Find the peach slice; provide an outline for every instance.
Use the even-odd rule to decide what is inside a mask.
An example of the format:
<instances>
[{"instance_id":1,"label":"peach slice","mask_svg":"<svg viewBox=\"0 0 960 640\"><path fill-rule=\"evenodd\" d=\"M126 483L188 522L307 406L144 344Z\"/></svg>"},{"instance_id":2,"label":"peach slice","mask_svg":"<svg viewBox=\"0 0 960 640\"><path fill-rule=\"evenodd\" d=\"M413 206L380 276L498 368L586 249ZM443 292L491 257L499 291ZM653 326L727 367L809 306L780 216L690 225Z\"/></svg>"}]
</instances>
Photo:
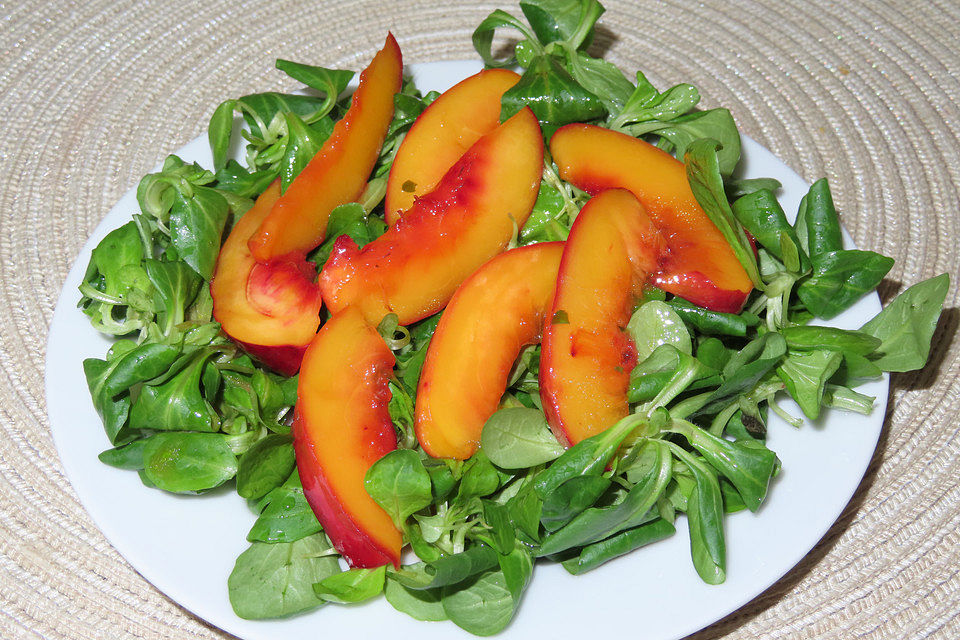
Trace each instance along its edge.
<instances>
[{"instance_id":1,"label":"peach slice","mask_svg":"<svg viewBox=\"0 0 960 640\"><path fill-rule=\"evenodd\" d=\"M394 363L393 354L375 328L369 325L358 310L349 307L333 317L323 326L307 349L300 372L293 430L297 466L306 497L334 546L354 567L374 567L389 563L399 566L402 537L389 516L366 492L364 482L366 472L375 461L396 448L396 433L387 407L391 397L388 385Z\"/></svg>"},{"instance_id":2,"label":"peach slice","mask_svg":"<svg viewBox=\"0 0 960 640\"><path fill-rule=\"evenodd\" d=\"M656 147L628 135L592 125L572 124L559 128L551 139L550 149L562 178L593 195L607 188L625 188L636 196L666 240L668 250L661 258L661 266L652 276L652 283L664 290L712 310L734 313L739 312L754 286L725 239L700 206L690 188L683 163Z\"/></svg>"},{"instance_id":3,"label":"peach slice","mask_svg":"<svg viewBox=\"0 0 960 640\"><path fill-rule=\"evenodd\" d=\"M388 34L384 47L361 74L358 86L346 115L334 125L334 130L321 149L293 181L249 240L250 249L257 262L265 262L293 253L306 253L323 242L330 212L339 205L357 200L362 193L379 154L394 112L393 95L400 90L402 81L402 58L400 50L392 34Z\"/></svg>"},{"instance_id":4,"label":"peach slice","mask_svg":"<svg viewBox=\"0 0 960 640\"><path fill-rule=\"evenodd\" d=\"M259 265L250 253L247 241L270 211L280 195L279 181L275 181L259 196L254 205L235 225L220 251L210 286L214 317L226 333L252 355L268 366L286 375L295 375L307 345L313 338L320 323L321 296L315 283L316 271L301 255L290 254L286 259Z\"/></svg>"},{"instance_id":5,"label":"peach slice","mask_svg":"<svg viewBox=\"0 0 960 640\"><path fill-rule=\"evenodd\" d=\"M392 225L399 219L401 213L412 206L415 199L432 190L447 171L479 138L496 128L500 124L501 98L503 93L518 82L520 76L512 71L501 69L488 69L469 77L447 90L423 111L404 138L394 160L389 177L385 199L385 216L387 224Z\"/></svg>"},{"instance_id":6,"label":"peach slice","mask_svg":"<svg viewBox=\"0 0 960 640\"><path fill-rule=\"evenodd\" d=\"M432 192L418 199L412 208L382 236L360 249L348 236L340 236L320 276L319 284L325 302L334 314L349 305L357 305L370 323L377 324L387 313L396 313L403 325L433 314L444 307L460 284L482 264L505 249L516 228L522 227L531 211L538 192L543 160L543 145L538 121L533 112L525 108L475 143L447 172Z\"/></svg>"},{"instance_id":7,"label":"peach slice","mask_svg":"<svg viewBox=\"0 0 960 640\"><path fill-rule=\"evenodd\" d=\"M630 192L620 189L602 191L587 203L573 224L562 256L550 318L543 334L540 367L540 394L547 420L559 441L568 447L607 428L628 414L627 392L630 373L636 362L636 351L624 331L648 274L657 264L657 259L664 248L663 241L643 207Z\"/></svg>"},{"instance_id":8,"label":"peach slice","mask_svg":"<svg viewBox=\"0 0 960 640\"><path fill-rule=\"evenodd\" d=\"M503 394L513 365L522 347L539 342L546 315L551 305L564 243L550 242L513 249L495 257L483 265L460 286L447 306L430 343L417 390L415 427L418 440L426 452L433 457L467 459L477 451L483 424L496 410Z\"/></svg>"}]
</instances>

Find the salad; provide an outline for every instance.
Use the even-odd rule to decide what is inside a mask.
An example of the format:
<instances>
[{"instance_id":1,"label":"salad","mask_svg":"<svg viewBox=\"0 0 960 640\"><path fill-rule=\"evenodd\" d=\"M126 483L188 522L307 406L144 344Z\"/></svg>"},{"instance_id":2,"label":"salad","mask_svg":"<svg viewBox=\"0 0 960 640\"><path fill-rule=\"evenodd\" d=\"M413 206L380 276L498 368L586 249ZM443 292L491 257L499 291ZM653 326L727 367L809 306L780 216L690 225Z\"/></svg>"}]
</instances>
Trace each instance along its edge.
<instances>
[{"instance_id":1,"label":"salad","mask_svg":"<svg viewBox=\"0 0 960 640\"><path fill-rule=\"evenodd\" d=\"M401 50L392 36L361 75L355 93L341 98L354 73L279 60L277 67L313 90L305 94L257 94L225 101L214 112L208 132L215 163L207 169L172 156L137 188L140 211L96 247L82 285L80 307L98 330L118 337L105 357L83 362L93 402L113 447L99 456L107 464L136 471L146 485L175 493L202 493L229 482L251 506L250 548L240 556L226 586L236 614L245 618L273 618L378 597L419 620L448 620L477 635L496 634L514 617L538 558L556 562L577 575L688 527L693 567L706 583L723 583L726 569L723 517L735 511L760 509L780 461L764 442L770 412L800 426L776 401L789 395L809 420L828 410L870 412L874 400L854 390L864 380L923 367L948 285L947 274L913 285L857 331L820 326L877 286L893 261L870 251L845 250L827 181L815 182L790 225L776 198L776 180L735 180L741 140L728 110L695 110L700 96L690 84L657 91L639 71L634 82L611 64L586 54L602 5L575 1L520 3L523 18L496 10L474 31L474 45L488 68L444 93L421 94L402 74ZM520 35L510 60L493 58L490 45L498 28ZM245 162L228 158L236 113L244 120Z\"/></svg>"}]
</instances>

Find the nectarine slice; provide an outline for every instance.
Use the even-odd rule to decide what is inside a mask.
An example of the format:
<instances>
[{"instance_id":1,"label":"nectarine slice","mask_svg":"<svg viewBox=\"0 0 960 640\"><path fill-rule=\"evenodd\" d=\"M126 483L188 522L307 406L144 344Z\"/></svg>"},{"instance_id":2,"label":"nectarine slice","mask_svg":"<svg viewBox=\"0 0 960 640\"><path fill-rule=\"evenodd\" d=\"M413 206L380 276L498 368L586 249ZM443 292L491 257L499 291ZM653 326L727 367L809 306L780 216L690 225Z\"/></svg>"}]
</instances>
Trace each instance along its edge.
<instances>
[{"instance_id":1,"label":"nectarine slice","mask_svg":"<svg viewBox=\"0 0 960 640\"><path fill-rule=\"evenodd\" d=\"M444 92L421 113L401 143L390 171L385 199L385 217L388 224L393 225L402 213L412 206L415 198L431 191L451 166L482 136L496 128L500 124L501 100L503 93L518 82L520 76L512 71L501 69L488 69L469 77Z\"/></svg>"},{"instance_id":2,"label":"nectarine slice","mask_svg":"<svg viewBox=\"0 0 960 640\"><path fill-rule=\"evenodd\" d=\"M447 306L431 340L417 390L415 427L418 440L426 452L433 457L467 459L477 451L483 424L496 410L507 385L509 374L522 347L539 342L545 316L550 309L564 243L550 242L513 249L495 257L483 265L460 286Z\"/></svg>"},{"instance_id":3,"label":"nectarine slice","mask_svg":"<svg viewBox=\"0 0 960 640\"><path fill-rule=\"evenodd\" d=\"M388 34L384 47L361 74L358 87L352 98L351 106L343 118L337 122L332 133L317 153L290 184L249 242L251 252L257 261L266 262L293 252L309 252L324 241L329 215L335 207L359 199L376 162L394 112L394 94L400 90L402 81L402 59L400 50L392 34Z\"/></svg>"},{"instance_id":4,"label":"nectarine slice","mask_svg":"<svg viewBox=\"0 0 960 640\"><path fill-rule=\"evenodd\" d=\"M366 492L364 482L366 472L375 461L396 448L396 434L387 408L391 397L388 385L394 363L394 357L377 330L366 322L358 310L349 307L333 317L323 326L307 349L300 372L293 430L297 466L306 497L334 546L353 567L374 567L389 563L399 566L402 537L389 516Z\"/></svg>"},{"instance_id":5,"label":"nectarine slice","mask_svg":"<svg viewBox=\"0 0 960 640\"><path fill-rule=\"evenodd\" d=\"M338 239L318 281L325 302L334 314L349 305L357 305L370 323L377 324L387 313L395 313L403 325L433 314L444 307L458 286L479 266L506 248L516 228L522 227L531 211L537 195L542 171L543 149L539 124L533 112L525 108L475 143L447 172L432 192L423 196L383 235L360 249L348 235Z\"/></svg>"},{"instance_id":6,"label":"nectarine slice","mask_svg":"<svg viewBox=\"0 0 960 640\"><path fill-rule=\"evenodd\" d=\"M624 331L651 267L655 267L663 248L662 239L637 199L628 191L616 189L601 192L587 203L573 224L562 256L551 314L544 329L540 365L540 395L548 422L561 444L572 445L611 426L628 413L627 391L630 373L636 362L636 351Z\"/></svg>"},{"instance_id":7,"label":"nectarine slice","mask_svg":"<svg viewBox=\"0 0 960 640\"><path fill-rule=\"evenodd\" d=\"M703 211L690 189L683 163L654 146L625 134L592 125L572 124L559 128L550 140L550 149L562 178L593 195L607 188L625 188L636 196L666 240L668 250L661 259L661 266L652 276L652 284L701 306L717 311L738 313L754 286L724 237Z\"/></svg>"},{"instance_id":8,"label":"nectarine slice","mask_svg":"<svg viewBox=\"0 0 960 640\"><path fill-rule=\"evenodd\" d=\"M254 205L235 225L220 251L210 286L214 317L221 325L223 331L266 365L286 375L295 375L307 345L313 338L320 323L321 296L315 283L316 271L301 255L290 254L285 259L259 265L250 253L247 241L270 211L280 194L279 181L275 181L259 196Z\"/></svg>"}]
</instances>

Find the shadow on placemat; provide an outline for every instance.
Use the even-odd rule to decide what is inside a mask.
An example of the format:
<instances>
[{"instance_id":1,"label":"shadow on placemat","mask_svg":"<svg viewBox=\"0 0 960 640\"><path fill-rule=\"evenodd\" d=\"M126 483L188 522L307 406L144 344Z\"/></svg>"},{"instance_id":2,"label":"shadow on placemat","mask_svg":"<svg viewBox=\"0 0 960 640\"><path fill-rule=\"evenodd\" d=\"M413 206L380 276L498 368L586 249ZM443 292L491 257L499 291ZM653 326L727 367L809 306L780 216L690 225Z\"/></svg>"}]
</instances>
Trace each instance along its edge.
<instances>
[{"instance_id":1,"label":"shadow on placemat","mask_svg":"<svg viewBox=\"0 0 960 640\"><path fill-rule=\"evenodd\" d=\"M891 379L891 397L895 391L907 389L925 389L933 387L937 381L946 377L945 373L941 371L960 326L960 308L952 307L943 310L938 324L931 341L931 351L927 363L924 368L918 371L894 374Z\"/></svg>"},{"instance_id":2,"label":"shadow on placemat","mask_svg":"<svg viewBox=\"0 0 960 640\"><path fill-rule=\"evenodd\" d=\"M877 447L867 471L853 496L837 520L809 553L792 569L773 585L737 610L706 628L685 638L685 640L717 640L739 629L787 596L831 551L839 539L853 523L854 516L861 508L876 477L879 466L879 458L886 446L889 432L888 425L885 424L880 436Z\"/></svg>"},{"instance_id":3,"label":"shadow on placemat","mask_svg":"<svg viewBox=\"0 0 960 640\"><path fill-rule=\"evenodd\" d=\"M937 379L960 326L960 309L954 307L943 310L931 343L931 352L926 366L918 371L895 374L891 376L890 389L885 410L886 419L870 464L856 491L838 519L810 552L791 570L779 580L744 606L706 628L689 636L684 640L717 640L742 627L784 598L789 593L829 554L840 538L852 524L856 513L860 510L877 476L881 457L887 446L890 430L890 418L898 391L909 389L923 389L932 386ZM883 297L886 303L893 295ZM895 286L894 291L902 287Z\"/></svg>"}]
</instances>

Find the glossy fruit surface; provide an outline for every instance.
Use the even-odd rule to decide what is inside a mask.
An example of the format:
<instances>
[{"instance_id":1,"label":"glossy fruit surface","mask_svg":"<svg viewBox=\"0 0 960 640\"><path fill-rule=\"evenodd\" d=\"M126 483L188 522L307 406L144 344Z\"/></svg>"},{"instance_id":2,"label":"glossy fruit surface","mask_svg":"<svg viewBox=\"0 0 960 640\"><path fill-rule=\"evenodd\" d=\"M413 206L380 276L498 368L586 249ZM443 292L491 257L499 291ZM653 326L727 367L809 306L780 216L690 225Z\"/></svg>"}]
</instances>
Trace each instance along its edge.
<instances>
[{"instance_id":1,"label":"glossy fruit surface","mask_svg":"<svg viewBox=\"0 0 960 640\"><path fill-rule=\"evenodd\" d=\"M539 124L531 110L524 109L476 142L451 168L433 191L425 195L386 233L361 249L346 235L338 239L318 281L325 301L333 314L350 305L359 307L369 322L376 325L387 313L396 313L404 325L435 313L445 306L458 286L482 264L505 249L514 233L527 220L537 196L542 171L543 149Z\"/></svg>"},{"instance_id":2,"label":"glossy fruit surface","mask_svg":"<svg viewBox=\"0 0 960 640\"><path fill-rule=\"evenodd\" d=\"M402 58L400 50L392 34L388 34L384 47L362 73L350 107L344 117L335 124L333 132L318 152L291 183L249 241L251 253L258 262L265 262L294 253L307 253L324 241L329 214L338 205L356 201L360 198L376 162L394 112L394 95L400 90L402 81Z\"/></svg>"},{"instance_id":3,"label":"glossy fruit surface","mask_svg":"<svg viewBox=\"0 0 960 640\"><path fill-rule=\"evenodd\" d=\"M650 279L657 287L712 310L735 313L739 312L753 287L752 283L727 242L697 202L690 188L683 163L656 147L631 136L592 125L572 124L559 128L551 139L550 150L562 178L593 195L610 188L624 188L634 194L662 234L668 249L660 259L660 266Z\"/></svg>"},{"instance_id":4,"label":"glossy fruit surface","mask_svg":"<svg viewBox=\"0 0 960 640\"><path fill-rule=\"evenodd\" d=\"M221 249L210 285L214 317L221 325L223 331L264 364L286 375L295 375L304 351L318 329L321 298L314 281L316 271L303 257L292 254L266 264L257 263L250 253L247 240L269 213L280 194L279 182L273 182L235 225Z\"/></svg>"},{"instance_id":5,"label":"glossy fruit surface","mask_svg":"<svg viewBox=\"0 0 960 640\"><path fill-rule=\"evenodd\" d=\"M572 445L611 426L628 412L627 392L630 372L637 362L635 349L624 331L651 267L655 267L664 242L637 200L629 191L615 189L602 192L590 200L574 222L563 253L550 318L543 334L540 368L540 395L547 419L557 438L565 445Z\"/></svg>"},{"instance_id":6,"label":"glossy fruit surface","mask_svg":"<svg viewBox=\"0 0 960 640\"><path fill-rule=\"evenodd\" d=\"M432 191L444 174L478 139L500 125L501 98L504 92L515 84L521 76L505 69L487 69L467 78L443 93L423 111L404 138L394 160L389 177L385 199L385 218L389 225L394 224L403 212L413 205L414 199Z\"/></svg>"},{"instance_id":7,"label":"glossy fruit surface","mask_svg":"<svg viewBox=\"0 0 960 640\"><path fill-rule=\"evenodd\" d=\"M416 408L416 431L418 440L425 451L433 457L467 459L477 451L483 424L497 409L516 359L523 346L539 343L545 318L550 309L564 243L550 242L512 249L488 261L460 286L445 310L430 343L418 386Z\"/></svg>"},{"instance_id":8,"label":"glossy fruit surface","mask_svg":"<svg viewBox=\"0 0 960 640\"><path fill-rule=\"evenodd\" d=\"M306 351L300 373L293 431L297 465L306 497L336 549L355 567L374 567L389 563L399 566L402 538L389 516L366 492L364 482L366 472L375 461L396 448L396 435L388 409L391 396L388 385L394 363L393 354L375 328L367 324L358 310L350 308L331 318L321 329Z\"/></svg>"}]
</instances>

